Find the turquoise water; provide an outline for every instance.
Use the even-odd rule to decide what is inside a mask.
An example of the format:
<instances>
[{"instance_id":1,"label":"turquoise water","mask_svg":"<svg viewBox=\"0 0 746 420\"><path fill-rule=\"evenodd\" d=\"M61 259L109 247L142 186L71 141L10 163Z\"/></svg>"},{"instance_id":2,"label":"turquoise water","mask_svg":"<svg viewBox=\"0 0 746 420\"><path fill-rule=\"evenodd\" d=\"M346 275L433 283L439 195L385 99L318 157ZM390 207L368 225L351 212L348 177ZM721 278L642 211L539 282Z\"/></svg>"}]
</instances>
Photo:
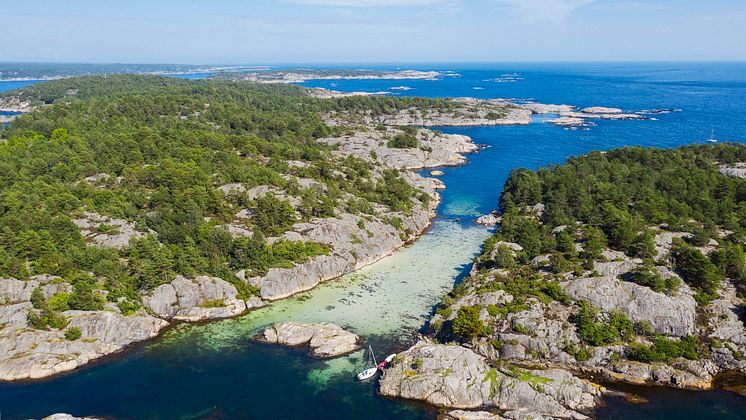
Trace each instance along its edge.
<instances>
[{"instance_id":1,"label":"turquoise water","mask_svg":"<svg viewBox=\"0 0 746 420\"><path fill-rule=\"evenodd\" d=\"M351 377L361 362L359 354L329 362L310 359L302 350L277 348L256 343L249 338L264 326L278 320L336 321L365 336L381 354L399 350L410 343L441 295L463 274L489 232L473 224L474 217L494 209L507 174L513 167L537 168L587 151L630 145L669 147L704 141L713 128L721 140L746 142L746 64L595 64L458 66L451 68L462 76L440 80L313 81L305 84L347 91L381 91L397 86L412 86L407 95L503 97L587 106L618 106L630 111L667 108L681 111L656 115L657 121L602 121L588 131L572 131L546 125L541 120L524 127L442 128L445 132L466 134L489 147L469 157L469 165L444 169L446 188L435 224L421 240L363 271L240 318L201 325L180 325L168 331L163 337L70 373L44 381L0 385L0 409L5 418L24 418L58 412L126 418L327 418L335 416L350 418L434 418L438 412L422 405L376 397L374 385L355 383ZM746 399L721 391L703 393L641 388L651 404L636 406L612 397L598 413L600 418L744 418Z\"/></svg>"}]
</instances>

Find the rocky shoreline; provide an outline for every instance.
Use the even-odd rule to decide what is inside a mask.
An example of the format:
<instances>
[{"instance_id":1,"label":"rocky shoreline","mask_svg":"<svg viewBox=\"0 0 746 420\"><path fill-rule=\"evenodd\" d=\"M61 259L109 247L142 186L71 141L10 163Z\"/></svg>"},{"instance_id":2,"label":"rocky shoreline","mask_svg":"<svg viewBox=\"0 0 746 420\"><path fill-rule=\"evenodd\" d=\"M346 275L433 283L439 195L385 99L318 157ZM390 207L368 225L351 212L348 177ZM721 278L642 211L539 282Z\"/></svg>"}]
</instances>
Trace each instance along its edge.
<instances>
[{"instance_id":1,"label":"rocky shoreline","mask_svg":"<svg viewBox=\"0 0 746 420\"><path fill-rule=\"evenodd\" d=\"M339 212L335 218L317 218L296 225L281 238L294 241L312 241L330 246L331 252L290 268L272 268L262 277L241 277L243 281L259 290L259 295L242 300L236 287L223 279L204 276L189 278L178 276L169 283L161 285L142 297L144 308L135 314L125 315L116 304L109 304L101 311L68 311L61 314L70 321L64 329L38 330L27 326L27 313L32 309L31 296L33 289L40 288L48 299L61 292L70 293L70 285L50 276L38 276L32 280L0 279L0 338L0 380L38 379L72 370L100 357L120 351L133 343L155 337L165 327L175 322L193 322L233 317L263 306L269 301L285 298L379 261L422 234L430 225L440 198L436 191L444 186L439 180L423 177L405 169L462 164L465 160L463 154L478 150L467 136L438 135L428 130L422 130L423 141L432 143L433 149L426 153L421 150L391 149L387 154L379 146L379 139L359 140L353 148L340 147L334 152L338 157L355 156L370 159L370 151L378 150L382 155L376 160L378 167L399 169L405 181L430 198L426 205L417 201L410 213L390 212L385 208L378 209L387 217L365 217ZM125 221L89 213L75 222L86 233L91 246L110 247L125 246L131 239L144 235ZM118 226L118 233L99 233L99 224ZM80 330L80 338L73 340L66 339L65 332L71 329ZM340 139L328 138L319 141L331 144ZM392 217L400 220L398 228L391 224ZM225 227L239 236L245 232Z\"/></svg>"}]
</instances>

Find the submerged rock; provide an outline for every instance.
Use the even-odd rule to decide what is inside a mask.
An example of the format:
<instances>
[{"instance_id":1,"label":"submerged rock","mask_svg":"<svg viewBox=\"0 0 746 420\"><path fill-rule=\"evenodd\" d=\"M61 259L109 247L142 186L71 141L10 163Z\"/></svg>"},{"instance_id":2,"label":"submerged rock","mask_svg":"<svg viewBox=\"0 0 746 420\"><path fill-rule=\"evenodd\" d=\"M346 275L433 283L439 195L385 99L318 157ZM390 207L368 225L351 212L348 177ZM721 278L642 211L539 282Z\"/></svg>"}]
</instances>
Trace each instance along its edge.
<instances>
[{"instance_id":1,"label":"submerged rock","mask_svg":"<svg viewBox=\"0 0 746 420\"><path fill-rule=\"evenodd\" d=\"M308 345L310 349L310 354L316 357L327 358L335 357L352 352L360 348L361 339L356 335L345 330L341 327L330 323L307 324L288 322L281 322L269 327L259 336L260 340L268 343L292 346Z\"/></svg>"}]
</instances>

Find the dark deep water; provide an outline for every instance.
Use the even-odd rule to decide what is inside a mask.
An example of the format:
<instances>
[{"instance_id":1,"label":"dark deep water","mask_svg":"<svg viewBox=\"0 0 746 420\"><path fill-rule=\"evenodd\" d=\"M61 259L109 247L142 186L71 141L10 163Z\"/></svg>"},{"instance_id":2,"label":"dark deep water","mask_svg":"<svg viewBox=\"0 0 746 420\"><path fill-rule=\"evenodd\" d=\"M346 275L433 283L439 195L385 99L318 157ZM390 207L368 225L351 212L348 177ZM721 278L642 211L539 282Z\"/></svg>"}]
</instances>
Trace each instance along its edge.
<instances>
[{"instance_id":1,"label":"dark deep water","mask_svg":"<svg viewBox=\"0 0 746 420\"><path fill-rule=\"evenodd\" d=\"M364 291L369 278L332 282L300 299L292 299L241 318L204 325L176 326L162 337L73 372L44 381L0 384L0 410L5 419L39 417L56 412L120 418L311 418L434 418L438 412L423 405L378 398L373 385L356 383L351 378L360 355L328 363L308 358L303 351L266 346L250 341L250 334L278 319L339 319L369 339L380 354L401 349L407 343L401 328L413 330L425 320L429 308L453 282L452 278L466 267L487 233L473 225L473 218L495 208L503 183L512 168L558 164L568 157L589 151L632 145L667 147L703 142L713 129L721 141L746 142L746 63L679 63L657 64L629 63L625 64L522 64L442 67L462 75L437 81L416 80L314 81L304 84L345 91L382 91L402 85L413 89L396 92L408 95L501 97L585 106L610 106L632 111L671 108L681 111L655 115L656 121L602 121L587 131L572 131L546 125L540 121L525 127L446 128L441 131L466 134L489 147L470 157L469 165L445 169L443 199L434 227L413 246L371 268L369 279L377 282L396 277L390 293L413 293L403 283L430 290L414 310L420 316L402 322L399 308L385 308L387 300L376 300L375 308ZM623 386L649 400L649 404L635 405L613 397L597 412L600 418L698 419L707 418L746 418L746 399L726 391L699 392ZM460 250L455 259L446 259L451 269L439 279L410 262L406 258L443 260L444 244L453 239ZM319 306L315 301L334 302L335 310ZM342 299L353 299L355 308L346 310ZM425 283L435 281L443 288L427 288ZM365 313L375 313L374 319L365 318ZM0 82L0 90L7 90L5 82Z\"/></svg>"}]
</instances>

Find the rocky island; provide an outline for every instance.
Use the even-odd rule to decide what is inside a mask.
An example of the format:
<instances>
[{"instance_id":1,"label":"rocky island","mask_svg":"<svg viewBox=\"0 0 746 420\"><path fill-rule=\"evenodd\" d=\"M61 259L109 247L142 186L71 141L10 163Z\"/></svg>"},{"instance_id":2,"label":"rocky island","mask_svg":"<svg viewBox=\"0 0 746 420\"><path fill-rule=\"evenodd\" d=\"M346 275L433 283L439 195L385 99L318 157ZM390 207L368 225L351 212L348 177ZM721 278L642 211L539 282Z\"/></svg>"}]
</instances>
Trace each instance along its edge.
<instances>
[{"instance_id":1,"label":"rocky island","mask_svg":"<svg viewBox=\"0 0 746 420\"><path fill-rule=\"evenodd\" d=\"M581 418L591 414L605 388L587 381L621 382L698 389L711 389L717 375L724 372L746 373L743 287L746 283L746 259L744 249L746 183L722 170L744 160L746 149L743 145L689 146L675 150L629 148L572 158L564 165L535 171L515 170L507 181L500 204L500 222L468 277L442 301L430 322L431 336L399 355L395 367L386 371L379 390L383 395L420 400L449 409L463 409L448 415L454 418L532 417Z\"/></svg>"},{"instance_id":2,"label":"rocky island","mask_svg":"<svg viewBox=\"0 0 746 420\"><path fill-rule=\"evenodd\" d=\"M316 324L307 324L288 322L274 324L257 337L258 340L268 343L289 346L308 346L312 356L323 358L337 357L358 350L361 343L361 338L354 334L336 325L328 323Z\"/></svg>"},{"instance_id":3,"label":"rocky island","mask_svg":"<svg viewBox=\"0 0 746 420\"><path fill-rule=\"evenodd\" d=\"M437 80L446 77L457 77L457 74L449 72L410 70L389 71L369 70L337 70L305 69L276 70L252 72L219 72L215 77L220 79L237 80L264 83L299 83L311 80Z\"/></svg>"}]
</instances>

